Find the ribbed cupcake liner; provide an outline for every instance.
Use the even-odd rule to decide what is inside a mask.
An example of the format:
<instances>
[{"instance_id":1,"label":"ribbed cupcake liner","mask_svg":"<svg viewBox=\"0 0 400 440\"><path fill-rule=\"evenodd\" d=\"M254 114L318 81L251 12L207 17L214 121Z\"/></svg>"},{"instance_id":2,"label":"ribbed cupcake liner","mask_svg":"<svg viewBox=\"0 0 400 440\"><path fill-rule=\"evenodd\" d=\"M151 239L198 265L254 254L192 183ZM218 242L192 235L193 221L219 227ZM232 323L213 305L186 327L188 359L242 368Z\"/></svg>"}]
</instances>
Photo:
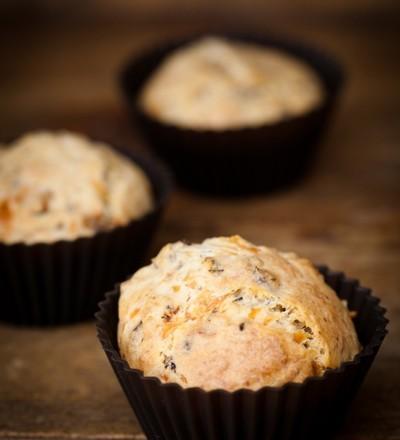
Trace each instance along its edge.
<instances>
[{"instance_id":1,"label":"ribbed cupcake liner","mask_svg":"<svg viewBox=\"0 0 400 440\"><path fill-rule=\"evenodd\" d=\"M223 33L223 37L276 48L293 55L309 63L316 71L325 87L326 97L318 107L300 116L288 118L279 122L241 129L231 129L218 131L189 129L158 121L144 112L138 103L138 97L146 81L163 60L175 49L202 36L200 35L164 45L148 51L128 62L120 75L121 88L134 120L138 124L150 145L173 169L179 182L190 189L210 194L237 195L269 191L292 183L304 176L312 161L318 142L330 117L343 80L343 72L339 65L328 55L320 51L293 41L271 36L253 36Z\"/></svg>"},{"instance_id":2,"label":"ribbed cupcake liner","mask_svg":"<svg viewBox=\"0 0 400 440\"><path fill-rule=\"evenodd\" d=\"M117 340L119 286L107 294L105 300L98 305L100 309L96 315L98 337L144 432L149 439L215 439L240 440L249 439L328 439L333 435L343 420L353 398L363 381L387 332L386 327L385 309L379 306L379 299L372 295L370 289L360 287L358 281L346 277L343 273L330 271L327 267L319 267L326 281L336 292L340 298L347 300L349 309L357 312L354 322L358 336L363 348L353 361L343 363L339 368L327 370L322 377L309 377L302 383L289 383L281 387L264 387L256 391L243 389L232 392L221 390L205 391L199 388L183 388L175 383L162 384L158 378L145 376L141 371L130 368L120 355Z\"/></svg>"},{"instance_id":3,"label":"ribbed cupcake liner","mask_svg":"<svg viewBox=\"0 0 400 440\"><path fill-rule=\"evenodd\" d=\"M121 227L98 233L91 237L80 238L72 241L60 241L53 243L41 243L30 245L20 243L9 245L0 242L0 293L1 297L0 320L22 325L52 325L69 323L92 318L98 303L105 291L111 289L115 283L134 271L141 265L158 223L171 188L171 180L169 174L159 162L123 150L124 154L141 166L151 181L155 200L155 206L152 212Z\"/></svg>"}]
</instances>

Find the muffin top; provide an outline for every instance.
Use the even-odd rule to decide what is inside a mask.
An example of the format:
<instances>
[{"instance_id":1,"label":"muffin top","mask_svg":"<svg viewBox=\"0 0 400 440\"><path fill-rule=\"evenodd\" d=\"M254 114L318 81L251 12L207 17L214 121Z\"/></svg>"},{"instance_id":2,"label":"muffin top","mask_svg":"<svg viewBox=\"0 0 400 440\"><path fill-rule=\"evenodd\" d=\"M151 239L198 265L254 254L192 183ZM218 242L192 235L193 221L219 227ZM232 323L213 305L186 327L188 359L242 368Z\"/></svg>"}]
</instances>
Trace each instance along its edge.
<instances>
[{"instance_id":1,"label":"muffin top","mask_svg":"<svg viewBox=\"0 0 400 440\"><path fill-rule=\"evenodd\" d=\"M121 354L131 367L142 370L146 376L156 376L163 382L175 382L184 387L199 387L206 390L221 388L230 391L242 388L256 389L266 386L279 386L289 382L301 382L309 376L322 375L326 369L338 367L343 361L352 360L360 348L355 330L348 310L309 261L294 254L282 252L263 246L256 246L238 236L206 239L202 244L187 244L180 242L166 245L150 265L141 269L122 285L119 306L118 340Z\"/></svg>"},{"instance_id":2,"label":"muffin top","mask_svg":"<svg viewBox=\"0 0 400 440\"><path fill-rule=\"evenodd\" d=\"M93 142L83 136L67 132L37 132L23 136L7 147L0 149L0 241L10 244L18 242L31 243L70 240L80 237L93 235L97 232L126 224L131 220L142 216L152 209L152 197L150 183L141 169L136 165L104 144Z\"/></svg>"},{"instance_id":3,"label":"muffin top","mask_svg":"<svg viewBox=\"0 0 400 440\"><path fill-rule=\"evenodd\" d=\"M324 95L323 87L317 75L309 65L297 58L277 49L246 43L230 41L225 39L208 37L178 49L165 59L146 83L139 99L141 107L149 115L164 122L188 128L220 130L253 126L275 122L307 112L319 105Z\"/></svg>"}]
</instances>

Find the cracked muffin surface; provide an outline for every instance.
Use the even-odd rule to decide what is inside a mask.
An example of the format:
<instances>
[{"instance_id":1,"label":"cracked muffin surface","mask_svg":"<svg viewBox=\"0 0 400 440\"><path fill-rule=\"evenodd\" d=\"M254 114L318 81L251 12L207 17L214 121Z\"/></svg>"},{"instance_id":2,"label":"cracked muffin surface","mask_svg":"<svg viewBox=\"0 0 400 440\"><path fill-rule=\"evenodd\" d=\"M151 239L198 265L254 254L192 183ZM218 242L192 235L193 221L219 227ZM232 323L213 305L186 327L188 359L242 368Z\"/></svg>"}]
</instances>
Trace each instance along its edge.
<instances>
[{"instance_id":1,"label":"cracked muffin surface","mask_svg":"<svg viewBox=\"0 0 400 440\"><path fill-rule=\"evenodd\" d=\"M317 107L324 98L325 92L323 85L317 73L304 61L284 51L271 47L214 37L207 37L195 41L177 49L164 59L145 84L139 98L140 105L147 114L163 122L194 129L220 130L256 126L278 122L284 119L301 115Z\"/></svg>"},{"instance_id":2,"label":"cracked muffin surface","mask_svg":"<svg viewBox=\"0 0 400 440\"><path fill-rule=\"evenodd\" d=\"M202 244L187 244L180 242L166 245L148 267L144 267L122 284L119 311L118 341L121 354L131 367L141 370L148 376L156 376L163 382L175 382L184 387L198 387L208 390L220 388L231 391L241 388L257 389L266 386L279 386L289 382L302 382L306 377L322 375L327 368L337 368L342 362L352 360L361 348L348 310L309 261L294 254L254 245L238 236L206 239Z\"/></svg>"},{"instance_id":3,"label":"cracked muffin surface","mask_svg":"<svg viewBox=\"0 0 400 440\"><path fill-rule=\"evenodd\" d=\"M68 132L46 132L42 131L24 135L9 145L0 147L0 241L9 244L20 242L29 244L62 240L72 240L76 238L93 235L97 232L123 225L134 219L141 217L151 210L153 202L150 182L140 167L103 143L93 142L84 136Z\"/></svg>"}]
</instances>

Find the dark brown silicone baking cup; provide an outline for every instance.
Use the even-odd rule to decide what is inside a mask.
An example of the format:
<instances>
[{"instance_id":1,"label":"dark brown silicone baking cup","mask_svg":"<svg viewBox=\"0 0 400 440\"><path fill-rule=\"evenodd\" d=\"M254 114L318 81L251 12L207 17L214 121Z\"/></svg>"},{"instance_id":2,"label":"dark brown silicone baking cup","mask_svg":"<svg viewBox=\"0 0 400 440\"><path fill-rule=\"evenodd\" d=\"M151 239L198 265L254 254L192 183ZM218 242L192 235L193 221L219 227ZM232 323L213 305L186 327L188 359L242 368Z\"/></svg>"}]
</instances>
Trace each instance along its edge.
<instances>
[{"instance_id":1,"label":"dark brown silicone baking cup","mask_svg":"<svg viewBox=\"0 0 400 440\"><path fill-rule=\"evenodd\" d=\"M322 377L310 377L303 383L289 383L281 387L265 387L255 391L244 389L233 392L221 390L205 391L199 388L184 389L175 383L162 384L158 378L144 376L141 371L130 368L120 355L117 340L119 286L107 294L105 300L99 304L100 311L96 314L98 337L144 432L149 439L216 439L238 440L251 439L327 439L333 434L342 421L354 396L359 388L385 336L388 321L385 317L385 309L379 306L379 299L372 295L370 289L360 287L358 281L346 277L343 273L330 271L327 267L319 267L321 273L340 298L348 300L349 309L357 312L354 322L358 336L363 348L353 361L344 363L337 369L328 370Z\"/></svg>"},{"instance_id":2,"label":"dark brown silicone baking cup","mask_svg":"<svg viewBox=\"0 0 400 440\"><path fill-rule=\"evenodd\" d=\"M112 288L116 282L136 270L142 263L166 202L171 186L171 181L168 171L158 161L129 152L122 152L142 168L151 181L155 202L154 209L148 214L123 226L98 233L92 237L85 237L70 241L59 241L51 244L43 243L28 245L21 243L9 245L0 242L0 320L22 325L51 325L75 322L93 317L98 301L104 296L104 291Z\"/></svg>"},{"instance_id":3,"label":"dark brown silicone baking cup","mask_svg":"<svg viewBox=\"0 0 400 440\"><path fill-rule=\"evenodd\" d=\"M343 71L334 59L323 52L297 42L271 36L242 36L235 34L224 34L223 37L276 48L294 55L311 65L321 79L326 94L325 98L318 107L300 116L288 118L276 123L266 124L251 128L231 129L220 131L189 129L158 121L144 112L138 103L138 96L148 78L164 59L175 49L200 37L200 35L164 45L148 51L128 62L120 76L120 84L134 120L138 124L151 147L172 167L179 182L184 186L195 191L219 195L237 195L264 192L292 184L304 175L312 162L317 145L330 117L343 81Z\"/></svg>"}]
</instances>

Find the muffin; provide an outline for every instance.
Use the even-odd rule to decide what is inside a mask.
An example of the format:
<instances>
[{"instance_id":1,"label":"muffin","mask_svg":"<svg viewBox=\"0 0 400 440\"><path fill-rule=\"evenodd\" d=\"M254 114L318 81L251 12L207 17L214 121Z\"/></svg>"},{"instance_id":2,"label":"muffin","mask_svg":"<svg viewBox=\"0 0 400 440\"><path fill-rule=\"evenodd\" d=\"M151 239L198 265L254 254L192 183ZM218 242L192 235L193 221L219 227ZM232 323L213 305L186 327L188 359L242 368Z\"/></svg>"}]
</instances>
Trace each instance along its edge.
<instances>
[{"instance_id":1,"label":"muffin","mask_svg":"<svg viewBox=\"0 0 400 440\"><path fill-rule=\"evenodd\" d=\"M184 387L199 387L205 390L222 389L233 391L242 388L258 389L265 386L281 386L289 382L303 382L308 376L321 376L327 369L339 367L341 363L352 360L361 348L348 310L309 261L291 253L284 253L270 248L254 245L237 236L207 239L203 243L190 245L180 242L165 246L151 264L141 269L121 286L118 338L121 355L132 368L142 370L145 375L158 377L162 382L175 382Z\"/></svg>"},{"instance_id":2,"label":"muffin","mask_svg":"<svg viewBox=\"0 0 400 440\"><path fill-rule=\"evenodd\" d=\"M186 188L209 195L237 196L269 192L295 184L309 171L320 139L328 126L343 79L342 69L333 58L321 51L297 41L279 37L230 34L223 34L216 37L200 36L164 43L131 58L122 69L120 83L124 97L133 117L135 127L139 127L152 149L171 166L179 183Z\"/></svg>"},{"instance_id":3,"label":"muffin","mask_svg":"<svg viewBox=\"0 0 400 440\"><path fill-rule=\"evenodd\" d=\"M107 230L123 225L146 214L152 209L153 203L150 182L142 170L134 163L113 150L105 144L91 141L84 136L67 132L36 132L21 137L7 147L0 150L0 241L8 244L20 242L29 244L43 242L50 243L59 240L72 240L80 237L91 236L100 231Z\"/></svg>"},{"instance_id":4,"label":"muffin","mask_svg":"<svg viewBox=\"0 0 400 440\"><path fill-rule=\"evenodd\" d=\"M26 135L0 151L0 270L2 305L0 309L0 320L21 325L60 325L92 318L103 292L141 266L167 200L171 185L169 174L158 161L129 151L115 150L105 144L94 142L83 136L66 132L38 132Z\"/></svg>"},{"instance_id":5,"label":"muffin","mask_svg":"<svg viewBox=\"0 0 400 440\"><path fill-rule=\"evenodd\" d=\"M312 68L303 61L279 49L214 37L206 37L184 46L171 53L160 65L145 84L139 99L143 110L153 117L163 122L194 129L222 130L275 123L283 119L297 116L307 112L319 105L324 97L324 88L319 78Z\"/></svg>"},{"instance_id":6,"label":"muffin","mask_svg":"<svg viewBox=\"0 0 400 440\"><path fill-rule=\"evenodd\" d=\"M166 246L149 266L142 268L129 280L116 286L99 305L96 325L100 342L147 438L174 439L190 438L292 440L329 439L338 430L384 339L388 322L378 298L356 280L322 266L314 268L310 262L295 255L252 244L238 237L208 239L200 244L188 245L180 242Z\"/></svg>"}]
</instances>

